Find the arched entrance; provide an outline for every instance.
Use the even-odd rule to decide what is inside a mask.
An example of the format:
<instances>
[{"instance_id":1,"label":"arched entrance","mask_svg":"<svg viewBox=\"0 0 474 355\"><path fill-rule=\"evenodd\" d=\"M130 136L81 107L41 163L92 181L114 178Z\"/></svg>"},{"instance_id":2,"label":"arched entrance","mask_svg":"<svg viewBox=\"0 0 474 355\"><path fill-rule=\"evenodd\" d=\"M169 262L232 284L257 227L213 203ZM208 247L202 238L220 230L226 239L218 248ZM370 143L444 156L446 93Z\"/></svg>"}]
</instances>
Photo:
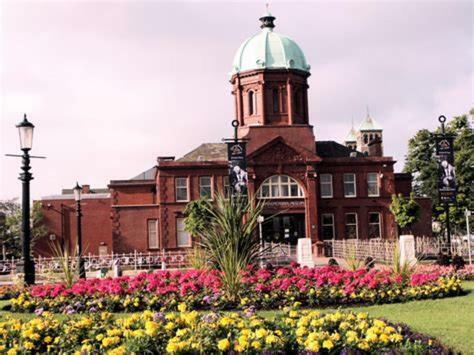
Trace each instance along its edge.
<instances>
[{"instance_id":1,"label":"arched entrance","mask_svg":"<svg viewBox=\"0 0 474 355\"><path fill-rule=\"evenodd\" d=\"M298 238L305 238L305 217L304 190L300 184L293 178L287 175L274 175L264 180L257 192L257 198L265 200L265 204L264 213L265 221L263 225L263 238L265 242L270 242L296 245Z\"/></svg>"}]
</instances>

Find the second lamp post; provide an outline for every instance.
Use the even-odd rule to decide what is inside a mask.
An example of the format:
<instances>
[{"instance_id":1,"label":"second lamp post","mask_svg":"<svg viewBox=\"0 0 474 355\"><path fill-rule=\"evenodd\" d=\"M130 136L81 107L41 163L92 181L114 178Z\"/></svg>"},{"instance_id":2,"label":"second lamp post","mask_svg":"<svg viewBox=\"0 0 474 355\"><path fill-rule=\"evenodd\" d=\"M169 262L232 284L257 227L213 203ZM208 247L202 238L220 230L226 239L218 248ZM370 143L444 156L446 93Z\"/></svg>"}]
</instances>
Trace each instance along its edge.
<instances>
[{"instance_id":1,"label":"second lamp post","mask_svg":"<svg viewBox=\"0 0 474 355\"><path fill-rule=\"evenodd\" d=\"M82 231L81 224L82 214L81 207L82 191L82 187L77 183L73 190L76 203L77 230L77 265L79 277L80 279L86 278L86 274L84 262L83 258L82 241Z\"/></svg>"}]
</instances>

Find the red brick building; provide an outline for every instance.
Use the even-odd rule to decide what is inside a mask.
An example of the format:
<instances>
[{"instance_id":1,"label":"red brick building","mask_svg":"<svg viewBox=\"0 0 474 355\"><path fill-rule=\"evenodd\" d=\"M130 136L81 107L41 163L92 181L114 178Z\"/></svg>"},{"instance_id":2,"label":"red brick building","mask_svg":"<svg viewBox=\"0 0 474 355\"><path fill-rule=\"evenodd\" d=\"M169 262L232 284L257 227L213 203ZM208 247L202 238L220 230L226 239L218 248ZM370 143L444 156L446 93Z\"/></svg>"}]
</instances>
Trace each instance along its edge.
<instances>
[{"instance_id":1,"label":"red brick building","mask_svg":"<svg viewBox=\"0 0 474 355\"><path fill-rule=\"evenodd\" d=\"M264 223L264 237L268 240L291 243L302 237L311 238L313 242L335 238L397 238L397 229L389 209L392 194L398 193L409 194L411 190L411 176L394 173L394 159L383 155L383 130L369 114L356 131L353 127L343 145L333 141L317 141L312 127L309 123L307 79L310 75L310 68L302 51L294 41L273 31L275 17L268 13L261 18L262 32L243 42L235 57L230 81L234 98L236 119L239 123L238 136L247 140L248 191L250 195L266 201L264 216L280 212L278 216ZM86 251L95 254L112 252L117 253L191 247L193 239L184 230L184 209L187 203L202 196L213 198L218 191L225 192L228 185L228 166L226 145L222 143L205 143L178 159L171 157L158 157L156 166L129 180L112 180L107 189L95 191L86 186L83 203L83 238ZM63 191L62 195L42 198L45 221L51 233L50 239L67 238L75 242L75 218L72 191ZM431 235L431 200L418 199L423 208L422 219L413 229L416 235ZM46 253L46 240L38 244L38 252Z\"/></svg>"}]
</instances>

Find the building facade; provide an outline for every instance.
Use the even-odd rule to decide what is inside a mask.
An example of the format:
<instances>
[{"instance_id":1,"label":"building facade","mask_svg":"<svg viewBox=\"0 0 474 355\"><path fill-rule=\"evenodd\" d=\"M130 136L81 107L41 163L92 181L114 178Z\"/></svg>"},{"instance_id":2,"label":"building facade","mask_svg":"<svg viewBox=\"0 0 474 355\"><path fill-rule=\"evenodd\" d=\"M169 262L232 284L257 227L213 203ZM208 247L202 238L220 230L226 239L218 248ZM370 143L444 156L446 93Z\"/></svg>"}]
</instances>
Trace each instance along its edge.
<instances>
[{"instance_id":1,"label":"building facade","mask_svg":"<svg viewBox=\"0 0 474 355\"><path fill-rule=\"evenodd\" d=\"M234 101L238 137L247 141L248 194L265 200L264 217L275 216L263 223L264 239L284 243L296 243L298 238L310 238L315 243L328 239L357 238L397 238L397 228L389 208L392 195L398 193L408 195L411 191L411 175L394 173L394 159L383 155L382 142L382 128L368 115L356 132L353 128L343 145L333 141L318 141L309 122L308 99L310 68L303 52L294 41L273 31L275 18L268 13L261 17L261 32L245 41L238 50L234 58L230 82ZM204 143L182 157L158 157L155 166L131 179L110 181L107 189L96 191L87 186L83 203L83 237L86 253L98 254L183 248L191 247L194 239L184 229L184 210L188 202L203 197L213 199L217 192L226 193L229 185L227 151L225 143ZM51 232L48 238L75 241L75 218L72 191L63 191L62 195L45 197L41 201L45 217L45 223ZM431 200L419 199L423 211L420 221L413 228L415 234L431 236ZM37 244L37 253L47 254L47 239Z\"/></svg>"}]
</instances>

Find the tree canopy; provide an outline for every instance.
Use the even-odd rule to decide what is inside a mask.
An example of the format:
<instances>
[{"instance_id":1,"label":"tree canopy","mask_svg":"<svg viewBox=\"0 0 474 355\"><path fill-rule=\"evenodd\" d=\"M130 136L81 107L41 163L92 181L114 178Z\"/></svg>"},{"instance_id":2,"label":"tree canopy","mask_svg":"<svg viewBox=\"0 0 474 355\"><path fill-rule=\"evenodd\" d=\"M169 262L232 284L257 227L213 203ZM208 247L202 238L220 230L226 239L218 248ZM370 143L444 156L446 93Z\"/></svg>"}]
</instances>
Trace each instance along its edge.
<instances>
[{"instance_id":1,"label":"tree canopy","mask_svg":"<svg viewBox=\"0 0 474 355\"><path fill-rule=\"evenodd\" d=\"M5 213L5 225L0 228L0 241L4 248L6 257L21 257L21 234L22 212L21 206L17 199L0 201L0 212ZM32 246L40 238L44 237L47 233L46 227L42 223L43 215L41 211L41 205L38 203L34 203L32 207L30 215L31 231L31 240Z\"/></svg>"},{"instance_id":2,"label":"tree canopy","mask_svg":"<svg viewBox=\"0 0 474 355\"><path fill-rule=\"evenodd\" d=\"M455 159L454 164L456 173L457 191L456 204L450 206L450 222L455 233L465 233L465 223L464 210L467 208L473 211L474 207L474 135L472 123L468 115L460 115L447 122L446 133L455 135L454 144L454 149ZM417 196L430 197L433 201L433 216L434 220L441 221L445 227L446 218L443 204L439 202L437 187L438 168L435 153L435 146L434 133L441 133L439 127L436 131L432 132L426 129L419 130L409 141L408 147L408 151L405 162L404 171L413 174L413 190ZM474 109L470 109L470 114L474 114Z\"/></svg>"}]
</instances>

